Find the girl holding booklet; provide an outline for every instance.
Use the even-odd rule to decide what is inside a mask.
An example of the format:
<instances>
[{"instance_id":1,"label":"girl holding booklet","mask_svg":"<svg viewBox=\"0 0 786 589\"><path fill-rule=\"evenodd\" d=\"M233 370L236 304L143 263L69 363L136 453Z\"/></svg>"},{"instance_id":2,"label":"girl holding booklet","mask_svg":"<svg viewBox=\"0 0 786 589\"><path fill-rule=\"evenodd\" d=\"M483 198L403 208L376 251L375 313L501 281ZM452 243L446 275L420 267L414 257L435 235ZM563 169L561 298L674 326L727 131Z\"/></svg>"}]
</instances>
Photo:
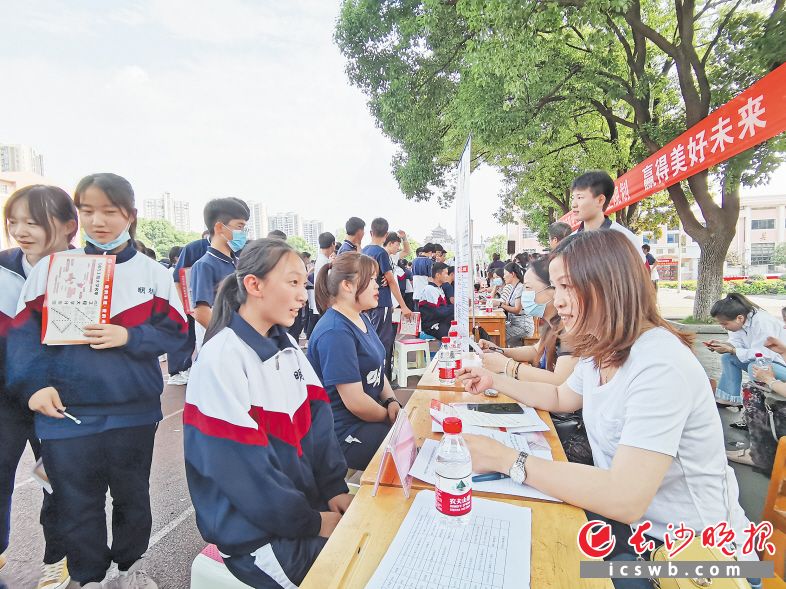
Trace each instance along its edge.
<instances>
[{"instance_id":1,"label":"girl holding booklet","mask_svg":"<svg viewBox=\"0 0 786 589\"><path fill-rule=\"evenodd\" d=\"M186 472L199 529L204 539L217 545L229 570L244 583L257 588L295 587L301 582L351 502L344 478L348 469L333 430L333 420L327 394L296 341L287 332L306 301L306 269L300 256L282 239L253 240L242 251L235 270L221 283L202 348L189 379L183 416Z\"/></svg>"},{"instance_id":2,"label":"girl holding booklet","mask_svg":"<svg viewBox=\"0 0 786 589\"><path fill-rule=\"evenodd\" d=\"M9 545L11 504L15 474L22 454L28 441L36 458L40 458L40 443L35 434L32 413L5 390L6 335L15 316L20 293L27 277L40 259L53 253L66 250L76 234L78 225L78 213L70 196L60 188L52 186L34 185L19 189L8 198L3 211L5 233L20 246L0 252L0 449L0 557L0 569L6 563L5 553ZM66 562L64 546L57 529L58 517L54 497L44 492L41 520L45 539L45 548L41 578L38 585L38 589L60 589L68 585L70 579Z\"/></svg>"},{"instance_id":3,"label":"girl holding booklet","mask_svg":"<svg viewBox=\"0 0 786 589\"><path fill-rule=\"evenodd\" d=\"M113 559L121 572L113 587L121 589L157 586L141 569L141 557L147 548L152 524L149 497L149 479L156 425L162 418L160 395L164 386L157 356L180 345L186 336L186 321L171 277L165 268L133 248L136 213L133 190L125 178L104 172L84 177L77 187L74 199L88 246L67 254L115 255L115 264L108 324L87 325L83 329L87 345L41 345L42 316L51 256L34 267L21 293L18 316L8 335L7 388L35 413L36 434L41 440L43 461L57 500L60 530L64 539L71 577L83 587L99 588ZM113 542L108 549L104 498L108 487L113 498Z\"/></svg>"},{"instance_id":4,"label":"girl holding booklet","mask_svg":"<svg viewBox=\"0 0 786 589\"><path fill-rule=\"evenodd\" d=\"M618 550L609 557L613 560L635 560L626 539L631 532L627 525L647 519L653 526L645 533L658 544L663 543L668 525L683 522L699 534L707 526L727 520L740 541L748 521L739 504L737 480L726 460L722 426L707 375L691 349L691 336L678 332L659 315L648 275L637 251L625 235L613 230L583 231L562 241L550 257L550 280L554 288L554 303L579 362L564 384L531 383L526 387L507 388L507 394L526 405L552 412L571 412L582 409L595 466L543 460L504 446L488 438L465 435L472 454L473 469L479 472L500 472L569 503L608 519L614 528ZM470 393L478 394L493 386L494 377L480 367L460 370L458 379ZM615 587L649 587L649 581L614 579Z\"/></svg>"}]
</instances>

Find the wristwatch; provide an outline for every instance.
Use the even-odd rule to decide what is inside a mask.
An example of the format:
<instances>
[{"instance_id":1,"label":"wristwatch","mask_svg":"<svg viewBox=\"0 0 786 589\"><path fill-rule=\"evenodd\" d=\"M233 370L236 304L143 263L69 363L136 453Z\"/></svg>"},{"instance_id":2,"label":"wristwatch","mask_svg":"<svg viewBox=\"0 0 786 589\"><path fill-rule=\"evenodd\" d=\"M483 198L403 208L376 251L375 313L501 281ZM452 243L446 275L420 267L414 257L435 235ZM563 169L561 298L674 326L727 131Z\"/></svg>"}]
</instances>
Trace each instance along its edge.
<instances>
[{"instance_id":1,"label":"wristwatch","mask_svg":"<svg viewBox=\"0 0 786 589\"><path fill-rule=\"evenodd\" d=\"M524 484L526 480L527 475L525 466L528 455L527 453L522 451L519 454L516 460L510 469L509 473L510 479L519 484Z\"/></svg>"},{"instance_id":2,"label":"wristwatch","mask_svg":"<svg viewBox=\"0 0 786 589\"><path fill-rule=\"evenodd\" d=\"M390 404L394 402L398 404L399 404L400 408L404 406L394 397L392 397L385 400L380 403L386 410Z\"/></svg>"}]
</instances>

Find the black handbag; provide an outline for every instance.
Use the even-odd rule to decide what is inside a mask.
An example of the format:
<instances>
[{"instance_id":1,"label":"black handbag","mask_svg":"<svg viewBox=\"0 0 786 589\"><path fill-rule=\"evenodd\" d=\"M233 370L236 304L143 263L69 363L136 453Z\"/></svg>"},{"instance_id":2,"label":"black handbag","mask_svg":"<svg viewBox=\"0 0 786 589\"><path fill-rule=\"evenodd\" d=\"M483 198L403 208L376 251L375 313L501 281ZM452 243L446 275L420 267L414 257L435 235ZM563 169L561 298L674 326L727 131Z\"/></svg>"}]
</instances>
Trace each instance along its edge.
<instances>
[{"instance_id":1,"label":"black handbag","mask_svg":"<svg viewBox=\"0 0 786 589\"><path fill-rule=\"evenodd\" d=\"M585 464L590 466L594 465L591 449L585 427L581 410L573 413L552 413L551 417L555 427L556 431L567 457L570 462Z\"/></svg>"}]
</instances>

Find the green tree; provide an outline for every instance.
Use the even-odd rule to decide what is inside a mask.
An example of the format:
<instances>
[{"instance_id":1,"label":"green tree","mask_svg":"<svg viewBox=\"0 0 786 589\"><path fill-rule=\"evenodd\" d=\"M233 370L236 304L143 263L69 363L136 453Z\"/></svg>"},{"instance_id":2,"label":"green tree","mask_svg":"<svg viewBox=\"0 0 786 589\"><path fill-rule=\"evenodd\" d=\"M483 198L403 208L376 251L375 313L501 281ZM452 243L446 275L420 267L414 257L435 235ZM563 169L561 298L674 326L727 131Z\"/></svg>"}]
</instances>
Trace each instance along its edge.
<instances>
[{"instance_id":1,"label":"green tree","mask_svg":"<svg viewBox=\"0 0 786 589\"><path fill-rule=\"evenodd\" d=\"M455 187L455 165L468 133L473 135L474 163L486 162L505 173L504 214L518 214L542 236L546 224L567 209L567 184L580 170L598 166L619 175L654 152L782 62L786 51L786 23L782 0L767 0L754 6L741 0L678 1L672 4L649 0L531 0L491 3L480 0L345 0L334 38L347 58L349 79L367 94L372 115L398 148L391 166L401 189L408 198L450 200ZM713 182L722 188L718 203L710 192L710 173L703 172L668 189L669 204L655 197L616 214L618 222L637 228L654 228L675 209L686 232L700 244L699 285L694 304L694 317L707 317L711 303L720 296L723 260L738 220L740 186L764 181L784 157L786 138L780 135L712 170ZM704 222L700 222L690 207L695 200Z\"/></svg>"},{"instance_id":2,"label":"green tree","mask_svg":"<svg viewBox=\"0 0 786 589\"><path fill-rule=\"evenodd\" d=\"M302 237L293 235L287 238L287 243L291 245L298 253L305 252L311 253L312 258L316 253L316 248L310 244Z\"/></svg>"},{"instance_id":3,"label":"green tree","mask_svg":"<svg viewBox=\"0 0 786 589\"><path fill-rule=\"evenodd\" d=\"M776 246L772 256L771 263L775 265L786 265L786 243L781 243Z\"/></svg>"},{"instance_id":4,"label":"green tree","mask_svg":"<svg viewBox=\"0 0 786 589\"><path fill-rule=\"evenodd\" d=\"M177 230L171 223L165 220L158 220L144 219L140 218L137 223L136 238L155 251L159 259L167 257L170 249L174 246L183 246L190 242L200 238L200 234L196 232L185 232Z\"/></svg>"},{"instance_id":5,"label":"green tree","mask_svg":"<svg viewBox=\"0 0 786 589\"><path fill-rule=\"evenodd\" d=\"M403 256L405 260L412 261L416 257L416 253L417 248L421 247L419 242L408 235L407 237L410 245L410 252L408 256Z\"/></svg>"},{"instance_id":6,"label":"green tree","mask_svg":"<svg viewBox=\"0 0 786 589\"><path fill-rule=\"evenodd\" d=\"M491 262L493 254L499 254L501 259L503 260L507 259L507 237L501 234L492 237L488 239L485 246L486 262Z\"/></svg>"}]
</instances>

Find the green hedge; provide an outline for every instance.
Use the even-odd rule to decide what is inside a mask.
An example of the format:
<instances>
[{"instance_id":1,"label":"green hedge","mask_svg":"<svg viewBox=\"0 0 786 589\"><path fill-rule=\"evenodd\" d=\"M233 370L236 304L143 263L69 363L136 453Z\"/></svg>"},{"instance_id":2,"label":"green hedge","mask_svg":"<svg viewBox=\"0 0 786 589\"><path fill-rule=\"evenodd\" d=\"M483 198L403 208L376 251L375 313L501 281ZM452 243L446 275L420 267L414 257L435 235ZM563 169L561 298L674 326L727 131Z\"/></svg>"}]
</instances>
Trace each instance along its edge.
<instances>
[{"instance_id":1,"label":"green hedge","mask_svg":"<svg viewBox=\"0 0 786 589\"><path fill-rule=\"evenodd\" d=\"M735 292L745 295L760 295L764 294L775 295L786 295L786 281L782 279L770 280L758 280L731 281L723 283L723 293ZM687 280L682 283L683 289L695 292L697 281L693 280ZM677 289L677 281L665 281L661 280L658 285L663 288Z\"/></svg>"}]
</instances>

